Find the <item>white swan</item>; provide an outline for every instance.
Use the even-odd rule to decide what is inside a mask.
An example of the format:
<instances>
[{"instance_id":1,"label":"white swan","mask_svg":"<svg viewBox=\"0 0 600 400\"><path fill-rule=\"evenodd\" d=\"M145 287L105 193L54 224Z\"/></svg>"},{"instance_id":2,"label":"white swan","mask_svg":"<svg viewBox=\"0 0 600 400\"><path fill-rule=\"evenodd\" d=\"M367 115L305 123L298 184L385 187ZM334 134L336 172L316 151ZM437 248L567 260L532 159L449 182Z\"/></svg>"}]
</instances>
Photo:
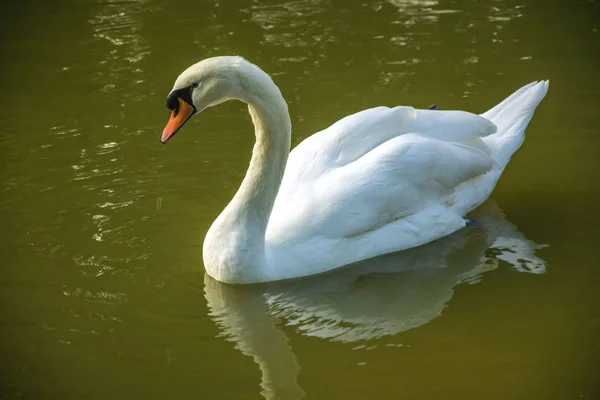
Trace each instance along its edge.
<instances>
[{"instance_id":1,"label":"white swan","mask_svg":"<svg viewBox=\"0 0 600 400\"><path fill-rule=\"evenodd\" d=\"M419 110L409 107L377 107L348 116L303 141L290 153L291 124L286 103L279 89L264 71L240 57L209 58L191 66L178 77L167 99L167 107L173 111L160 139L164 144L193 114L228 100L236 99L247 103L255 128L256 141L248 170L235 196L210 227L203 244L203 259L207 273L217 280L230 283L250 283L280 280L317 274L361 260L421 245L447 235L465 226L465 215L486 200L510 158L523 142L525 129L536 107L547 93L548 81L535 82L525 86L481 116L461 111Z\"/></svg>"}]
</instances>

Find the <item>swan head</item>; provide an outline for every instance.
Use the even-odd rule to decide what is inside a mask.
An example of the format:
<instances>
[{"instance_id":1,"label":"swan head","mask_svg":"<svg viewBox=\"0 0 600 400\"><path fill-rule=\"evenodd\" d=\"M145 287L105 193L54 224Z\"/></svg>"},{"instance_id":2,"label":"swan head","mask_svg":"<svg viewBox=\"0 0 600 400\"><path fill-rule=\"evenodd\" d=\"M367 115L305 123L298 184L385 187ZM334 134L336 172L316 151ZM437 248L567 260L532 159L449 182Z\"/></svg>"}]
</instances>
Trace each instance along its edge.
<instances>
[{"instance_id":1,"label":"swan head","mask_svg":"<svg viewBox=\"0 0 600 400\"><path fill-rule=\"evenodd\" d=\"M267 74L254 65L237 56L222 56L205 59L189 67L180 74L167 98L167 108L172 111L170 118L162 133L161 140L164 143L178 132L181 127L194 115L209 107L217 105L227 100L236 99L248 102L251 89L249 84L257 78L264 80L265 75L270 80Z\"/></svg>"}]
</instances>

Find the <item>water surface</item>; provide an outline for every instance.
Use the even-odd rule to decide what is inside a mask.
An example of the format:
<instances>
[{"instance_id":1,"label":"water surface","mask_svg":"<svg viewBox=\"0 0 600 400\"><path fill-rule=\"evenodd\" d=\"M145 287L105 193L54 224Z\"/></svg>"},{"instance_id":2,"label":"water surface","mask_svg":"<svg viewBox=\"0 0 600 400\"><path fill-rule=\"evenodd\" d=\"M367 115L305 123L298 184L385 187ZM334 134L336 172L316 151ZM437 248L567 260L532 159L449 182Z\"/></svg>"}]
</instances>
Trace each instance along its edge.
<instances>
[{"instance_id":1,"label":"water surface","mask_svg":"<svg viewBox=\"0 0 600 400\"><path fill-rule=\"evenodd\" d=\"M77 0L33 1L3 4L0 47L4 55L0 115L0 206L1 236L0 391L4 398L59 399L199 398L222 399L298 398L319 399L592 399L600 393L600 297L598 183L600 136L597 99L600 92L600 13L598 1L492 1L398 0L359 2L336 0L256 1ZM348 114L367 107L399 104L483 112L530 80L551 79L550 90L529 127L525 145L512 160L489 201L474 214L480 223L432 244L299 282L233 288L205 277L200 248L207 228L236 191L248 164L253 138L250 121L242 104L228 103L198 115L165 147L158 141L169 114L163 103L177 75L190 64L211 55L242 54L272 75L290 104L294 144Z\"/></svg>"}]
</instances>

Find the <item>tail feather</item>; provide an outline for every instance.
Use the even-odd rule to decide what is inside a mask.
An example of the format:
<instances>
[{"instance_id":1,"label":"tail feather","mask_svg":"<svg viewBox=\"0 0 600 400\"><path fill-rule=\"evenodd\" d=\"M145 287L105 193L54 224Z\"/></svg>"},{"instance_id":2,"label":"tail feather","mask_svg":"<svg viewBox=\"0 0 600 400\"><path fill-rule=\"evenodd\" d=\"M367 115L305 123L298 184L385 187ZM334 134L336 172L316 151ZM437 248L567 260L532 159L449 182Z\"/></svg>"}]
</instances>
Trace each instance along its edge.
<instances>
[{"instance_id":1,"label":"tail feather","mask_svg":"<svg viewBox=\"0 0 600 400\"><path fill-rule=\"evenodd\" d=\"M549 81L540 81L531 83L522 87L500 103L485 113L480 115L492 121L498 128L495 134L482 138L491 150L492 156L498 164L504 167L508 162L513 153L516 152L523 142L525 135L525 129L532 117L536 108L547 93Z\"/></svg>"}]
</instances>

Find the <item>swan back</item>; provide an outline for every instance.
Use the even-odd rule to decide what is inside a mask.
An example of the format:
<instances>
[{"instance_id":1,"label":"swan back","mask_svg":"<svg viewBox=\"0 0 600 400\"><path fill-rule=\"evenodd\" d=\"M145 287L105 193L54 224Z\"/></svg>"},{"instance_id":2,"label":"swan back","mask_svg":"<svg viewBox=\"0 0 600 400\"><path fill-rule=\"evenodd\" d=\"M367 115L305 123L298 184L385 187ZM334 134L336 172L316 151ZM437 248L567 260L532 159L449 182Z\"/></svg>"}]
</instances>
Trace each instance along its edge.
<instances>
[{"instance_id":1,"label":"swan back","mask_svg":"<svg viewBox=\"0 0 600 400\"><path fill-rule=\"evenodd\" d=\"M412 107L400 106L391 108L382 106L361 111L343 118L324 130L319 132L304 140L292 153L288 170L297 173L319 175L332 166L341 167L357 160L379 146L398 136L414 133L448 142L463 142L485 151L478 138L487 136L496 132L496 126L486 118L463 111L447 111L417 110ZM295 164L291 164L295 157L300 160ZM297 166L303 170L293 170Z\"/></svg>"}]
</instances>

